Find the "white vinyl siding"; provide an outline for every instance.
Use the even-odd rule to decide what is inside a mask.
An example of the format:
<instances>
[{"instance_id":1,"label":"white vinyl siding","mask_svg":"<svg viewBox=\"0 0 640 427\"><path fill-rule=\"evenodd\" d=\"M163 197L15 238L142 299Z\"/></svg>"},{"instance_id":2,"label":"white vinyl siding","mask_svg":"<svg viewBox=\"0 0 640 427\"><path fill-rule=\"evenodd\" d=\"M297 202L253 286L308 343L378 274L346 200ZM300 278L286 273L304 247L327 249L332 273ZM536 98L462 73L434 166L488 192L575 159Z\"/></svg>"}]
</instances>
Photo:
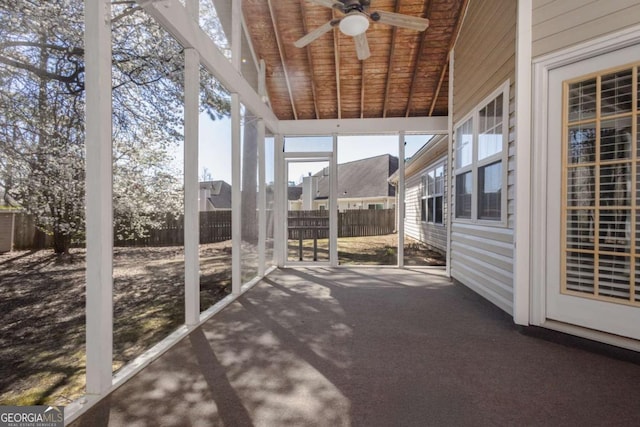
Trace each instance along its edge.
<instances>
[{"instance_id":1,"label":"white vinyl siding","mask_svg":"<svg viewBox=\"0 0 640 427\"><path fill-rule=\"evenodd\" d=\"M532 51L533 57L539 56L589 40L593 39L620 29L639 24L640 3L636 0L533 0L532 33Z\"/></svg>"},{"instance_id":2,"label":"white vinyl siding","mask_svg":"<svg viewBox=\"0 0 640 427\"><path fill-rule=\"evenodd\" d=\"M454 51L453 88L453 122L459 124L473 111L483 107L482 102L507 80L511 84L508 90L508 118L505 124L507 138L502 166L506 169L506 182L503 186L507 193L505 209L506 221L487 221L453 220L451 232L451 276L475 291L508 313L513 314L513 232L515 209L515 134L514 130L515 114L515 72L516 2L511 0L487 0L482 2L471 1ZM456 191L456 180L452 179L452 191ZM456 210L454 196L450 209ZM456 162L454 149L452 163Z\"/></svg>"}]
</instances>

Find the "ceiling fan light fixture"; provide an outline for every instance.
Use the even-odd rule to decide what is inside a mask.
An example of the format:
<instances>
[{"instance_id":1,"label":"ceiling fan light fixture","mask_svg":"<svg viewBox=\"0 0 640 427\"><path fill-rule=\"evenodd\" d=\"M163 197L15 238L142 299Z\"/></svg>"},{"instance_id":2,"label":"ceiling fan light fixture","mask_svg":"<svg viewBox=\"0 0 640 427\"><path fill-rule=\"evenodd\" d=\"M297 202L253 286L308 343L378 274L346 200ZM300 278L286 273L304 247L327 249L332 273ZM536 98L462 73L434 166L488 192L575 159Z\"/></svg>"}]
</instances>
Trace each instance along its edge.
<instances>
[{"instance_id":1,"label":"ceiling fan light fixture","mask_svg":"<svg viewBox=\"0 0 640 427\"><path fill-rule=\"evenodd\" d=\"M341 32L346 35L351 36L356 36L364 33L368 29L369 25L369 20L365 14L358 12L351 12L345 17L340 21L339 27Z\"/></svg>"}]
</instances>

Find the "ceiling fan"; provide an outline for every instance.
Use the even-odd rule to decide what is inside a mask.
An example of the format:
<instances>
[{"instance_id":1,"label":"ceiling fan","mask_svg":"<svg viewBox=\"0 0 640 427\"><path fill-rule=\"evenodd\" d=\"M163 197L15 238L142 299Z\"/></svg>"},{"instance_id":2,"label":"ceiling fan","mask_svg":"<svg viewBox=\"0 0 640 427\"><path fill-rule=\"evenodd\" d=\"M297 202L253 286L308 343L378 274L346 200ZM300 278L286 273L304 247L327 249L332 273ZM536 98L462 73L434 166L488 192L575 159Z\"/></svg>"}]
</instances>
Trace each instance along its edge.
<instances>
[{"instance_id":1,"label":"ceiling fan","mask_svg":"<svg viewBox=\"0 0 640 427\"><path fill-rule=\"evenodd\" d=\"M337 26L343 34L348 35L354 38L358 60L365 60L371 55L366 35L370 20L384 24L420 31L425 31L429 24L429 20L424 18L390 12L380 11L369 12L370 0L308 0L312 3L334 9L344 14L344 16L330 21L310 32L298 40L294 44L297 48L302 48Z\"/></svg>"}]
</instances>

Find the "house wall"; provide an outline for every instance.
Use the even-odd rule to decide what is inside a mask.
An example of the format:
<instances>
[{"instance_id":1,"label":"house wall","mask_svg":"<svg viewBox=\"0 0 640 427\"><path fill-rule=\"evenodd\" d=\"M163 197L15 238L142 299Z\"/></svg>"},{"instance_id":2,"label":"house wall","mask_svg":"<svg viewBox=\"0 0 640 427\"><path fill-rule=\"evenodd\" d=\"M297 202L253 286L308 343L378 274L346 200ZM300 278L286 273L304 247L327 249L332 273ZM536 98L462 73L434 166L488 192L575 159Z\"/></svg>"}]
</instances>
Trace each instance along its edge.
<instances>
[{"instance_id":1,"label":"house wall","mask_svg":"<svg viewBox=\"0 0 640 427\"><path fill-rule=\"evenodd\" d=\"M454 52L453 113L454 126L488 96L508 80L511 84L509 92L509 129L508 133L507 220L506 225L492 226L453 220L451 232L451 275L512 315L513 309L513 237L515 206L515 135L514 131L515 111L515 76L516 2L512 0L471 0Z\"/></svg>"},{"instance_id":2,"label":"house wall","mask_svg":"<svg viewBox=\"0 0 640 427\"><path fill-rule=\"evenodd\" d=\"M421 177L432 167L443 162L445 170L445 183L447 179L446 172L448 167L446 155L428 165L418 173L406 178L405 187L405 217L404 224L406 236L427 244L431 247L445 253L447 249L447 231L446 227L447 211L447 204L443 202L443 224L432 224L421 221L420 201L421 199ZM447 189L445 185L445 192L442 200L447 201Z\"/></svg>"},{"instance_id":3,"label":"house wall","mask_svg":"<svg viewBox=\"0 0 640 427\"><path fill-rule=\"evenodd\" d=\"M640 3L636 0L602 0L598 1L588 0L533 0L532 31L532 53L534 57L567 47L583 41L589 40L626 27L638 24L640 15Z\"/></svg>"},{"instance_id":4,"label":"house wall","mask_svg":"<svg viewBox=\"0 0 640 427\"><path fill-rule=\"evenodd\" d=\"M455 46L455 56L453 112L454 125L483 99L508 79L515 80L516 7L516 1L510 0L470 0L468 8L458 40Z\"/></svg>"}]
</instances>

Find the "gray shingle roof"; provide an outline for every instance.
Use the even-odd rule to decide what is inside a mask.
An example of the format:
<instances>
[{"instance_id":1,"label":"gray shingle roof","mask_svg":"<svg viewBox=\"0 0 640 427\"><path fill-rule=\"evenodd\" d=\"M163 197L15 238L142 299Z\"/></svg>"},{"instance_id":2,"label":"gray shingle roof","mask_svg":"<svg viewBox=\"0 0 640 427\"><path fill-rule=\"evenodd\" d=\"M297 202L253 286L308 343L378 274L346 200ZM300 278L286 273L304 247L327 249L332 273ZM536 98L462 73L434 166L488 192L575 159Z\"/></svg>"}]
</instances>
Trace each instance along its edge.
<instances>
[{"instance_id":1,"label":"gray shingle roof","mask_svg":"<svg viewBox=\"0 0 640 427\"><path fill-rule=\"evenodd\" d=\"M389 154L385 154L377 156L345 163L338 165L338 198L369 197L395 196L395 188L388 183L388 179L398 168L398 158ZM329 180L323 170L313 175L318 177L318 192L315 199L324 199L328 198L329 192Z\"/></svg>"},{"instance_id":2,"label":"gray shingle roof","mask_svg":"<svg viewBox=\"0 0 640 427\"><path fill-rule=\"evenodd\" d=\"M217 209L231 209L232 205L231 200L231 185L222 180L218 180L214 181L210 181L200 182L200 189L208 189L212 192L208 199L211 204Z\"/></svg>"}]
</instances>

